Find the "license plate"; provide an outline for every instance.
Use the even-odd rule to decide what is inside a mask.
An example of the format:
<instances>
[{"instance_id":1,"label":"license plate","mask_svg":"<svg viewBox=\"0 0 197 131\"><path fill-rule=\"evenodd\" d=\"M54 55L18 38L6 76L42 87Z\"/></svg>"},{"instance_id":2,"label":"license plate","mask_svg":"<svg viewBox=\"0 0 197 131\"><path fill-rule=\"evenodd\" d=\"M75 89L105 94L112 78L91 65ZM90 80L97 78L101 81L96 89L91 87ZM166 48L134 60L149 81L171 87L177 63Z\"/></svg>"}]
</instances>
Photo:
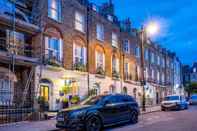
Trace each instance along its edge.
<instances>
[{"instance_id":1,"label":"license plate","mask_svg":"<svg viewBox=\"0 0 197 131\"><path fill-rule=\"evenodd\" d=\"M59 118L58 116L57 121L64 121L64 118L60 117Z\"/></svg>"}]
</instances>

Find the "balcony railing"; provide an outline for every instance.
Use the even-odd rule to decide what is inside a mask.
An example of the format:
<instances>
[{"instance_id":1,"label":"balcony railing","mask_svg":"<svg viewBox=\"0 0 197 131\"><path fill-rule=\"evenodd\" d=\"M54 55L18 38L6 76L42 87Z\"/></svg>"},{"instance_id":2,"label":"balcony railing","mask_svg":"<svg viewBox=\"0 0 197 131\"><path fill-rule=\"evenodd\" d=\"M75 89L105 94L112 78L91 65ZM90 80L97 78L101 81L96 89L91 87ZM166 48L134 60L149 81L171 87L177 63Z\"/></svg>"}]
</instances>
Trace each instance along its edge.
<instances>
[{"instance_id":1,"label":"balcony railing","mask_svg":"<svg viewBox=\"0 0 197 131\"><path fill-rule=\"evenodd\" d=\"M86 70L86 65L80 62L76 62L73 66L73 69L78 71L85 72Z\"/></svg>"},{"instance_id":2,"label":"balcony railing","mask_svg":"<svg viewBox=\"0 0 197 131\"><path fill-rule=\"evenodd\" d=\"M57 52L47 49L46 50L47 53L45 53L44 62L46 64L53 66L59 67L63 65L63 62L61 58L60 59L60 54Z\"/></svg>"},{"instance_id":3,"label":"balcony railing","mask_svg":"<svg viewBox=\"0 0 197 131\"><path fill-rule=\"evenodd\" d=\"M16 55L19 55L29 57L33 57L33 53L32 46L29 44L24 43L20 44L22 43L18 44L7 44L6 42L6 38L0 38L0 51L2 51L12 53Z\"/></svg>"},{"instance_id":4,"label":"balcony railing","mask_svg":"<svg viewBox=\"0 0 197 131\"><path fill-rule=\"evenodd\" d=\"M124 74L124 80L127 81L131 81L132 79L132 75L128 74Z\"/></svg>"},{"instance_id":5,"label":"balcony railing","mask_svg":"<svg viewBox=\"0 0 197 131\"><path fill-rule=\"evenodd\" d=\"M118 79L120 78L120 73L118 71L114 70L112 72L112 77Z\"/></svg>"}]
</instances>

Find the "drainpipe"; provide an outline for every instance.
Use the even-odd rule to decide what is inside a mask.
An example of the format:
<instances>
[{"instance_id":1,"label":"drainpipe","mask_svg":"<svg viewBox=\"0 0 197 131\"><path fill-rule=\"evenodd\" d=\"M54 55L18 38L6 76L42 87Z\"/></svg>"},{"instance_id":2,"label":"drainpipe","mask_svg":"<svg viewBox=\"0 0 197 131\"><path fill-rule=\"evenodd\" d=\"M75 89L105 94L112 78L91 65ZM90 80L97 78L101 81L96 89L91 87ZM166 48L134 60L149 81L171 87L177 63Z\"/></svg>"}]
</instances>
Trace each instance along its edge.
<instances>
[{"instance_id":1,"label":"drainpipe","mask_svg":"<svg viewBox=\"0 0 197 131\"><path fill-rule=\"evenodd\" d=\"M90 68L89 63L89 17L90 13L89 10L90 12L89 7L89 2L87 6L86 4L87 8L86 7L87 11L86 9L87 13L87 17L86 26L86 32L87 30L86 34L86 38L87 42L86 40L87 44L87 55L86 53L87 57L86 60L87 58L87 70L88 74L87 78L88 86L88 96L90 96L90 77L89 66Z\"/></svg>"}]
</instances>

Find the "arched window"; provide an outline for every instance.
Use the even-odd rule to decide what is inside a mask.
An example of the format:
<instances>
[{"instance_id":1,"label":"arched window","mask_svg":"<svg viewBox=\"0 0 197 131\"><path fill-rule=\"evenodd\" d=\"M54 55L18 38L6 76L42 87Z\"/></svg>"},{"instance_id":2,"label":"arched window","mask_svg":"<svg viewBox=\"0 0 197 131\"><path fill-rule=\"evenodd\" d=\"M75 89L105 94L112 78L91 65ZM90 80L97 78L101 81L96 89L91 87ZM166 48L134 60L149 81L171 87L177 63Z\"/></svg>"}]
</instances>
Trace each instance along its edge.
<instances>
[{"instance_id":1,"label":"arched window","mask_svg":"<svg viewBox=\"0 0 197 131\"><path fill-rule=\"evenodd\" d=\"M62 63L63 57L63 42L61 37L61 33L55 28L51 27L49 29L48 27L45 31L45 34L46 32L47 36L45 36L45 57L47 60L47 61L51 63L51 61L55 62Z\"/></svg>"},{"instance_id":2,"label":"arched window","mask_svg":"<svg viewBox=\"0 0 197 131\"><path fill-rule=\"evenodd\" d=\"M110 92L111 94L115 94L116 92L116 87L113 85L111 85L110 88Z\"/></svg>"},{"instance_id":3,"label":"arched window","mask_svg":"<svg viewBox=\"0 0 197 131\"><path fill-rule=\"evenodd\" d=\"M125 94L126 96L127 92L127 87L123 87L123 94Z\"/></svg>"}]
</instances>

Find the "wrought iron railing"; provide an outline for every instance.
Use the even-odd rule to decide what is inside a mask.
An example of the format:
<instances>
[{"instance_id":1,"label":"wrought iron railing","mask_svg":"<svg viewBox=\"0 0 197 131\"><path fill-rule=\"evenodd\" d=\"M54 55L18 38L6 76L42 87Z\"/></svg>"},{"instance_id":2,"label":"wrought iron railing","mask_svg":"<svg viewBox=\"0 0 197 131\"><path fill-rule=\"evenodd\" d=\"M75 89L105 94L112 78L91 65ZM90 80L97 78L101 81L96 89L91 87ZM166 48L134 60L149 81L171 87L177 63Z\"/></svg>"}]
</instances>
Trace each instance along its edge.
<instances>
[{"instance_id":1,"label":"wrought iron railing","mask_svg":"<svg viewBox=\"0 0 197 131\"><path fill-rule=\"evenodd\" d=\"M124 80L129 81L133 80L132 79L132 75L131 75L127 73L125 73L124 76Z\"/></svg>"},{"instance_id":2,"label":"wrought iron railing","mask_svg":"<svg viewBox=\"0 0 197 131\"><path fill-rule=\"evenodd\" d=\"M2 124L11 123L23 121L27 120L31 120L33 118L32 114L34 111L33 107L23 108L16 107L12 105L7 104L9 105L4 106L6 105L2 106L0 104L0 125Z\"/></svg>"},{"instance_id":3,"label":"wrought iron railing","mask_svg":"<svg viewBox=\"0 0 197 131\"><path fill-rule=\"evenodd\" d=\"M32 44L23 43L13 44L9 44L6 42L6 38L0 38L0 51L3 51L15 54L16 55L20 55L29 57L33 57L34 56L33 53L33 49L31 45Z\"/></svg>"},{"instance_id":4,"label":"wrought iron railing","mask_svg":"<svg viewBox=\"0 0 197 131\"><path fill-rule=\"evenodd\" d=\"M63 62L61 57L60 56L59 52L56 52L52 50L48 49L45 50L44 63L52 66L54 66L59 67L63 65Z\"/></svg>"}]
</instances>

